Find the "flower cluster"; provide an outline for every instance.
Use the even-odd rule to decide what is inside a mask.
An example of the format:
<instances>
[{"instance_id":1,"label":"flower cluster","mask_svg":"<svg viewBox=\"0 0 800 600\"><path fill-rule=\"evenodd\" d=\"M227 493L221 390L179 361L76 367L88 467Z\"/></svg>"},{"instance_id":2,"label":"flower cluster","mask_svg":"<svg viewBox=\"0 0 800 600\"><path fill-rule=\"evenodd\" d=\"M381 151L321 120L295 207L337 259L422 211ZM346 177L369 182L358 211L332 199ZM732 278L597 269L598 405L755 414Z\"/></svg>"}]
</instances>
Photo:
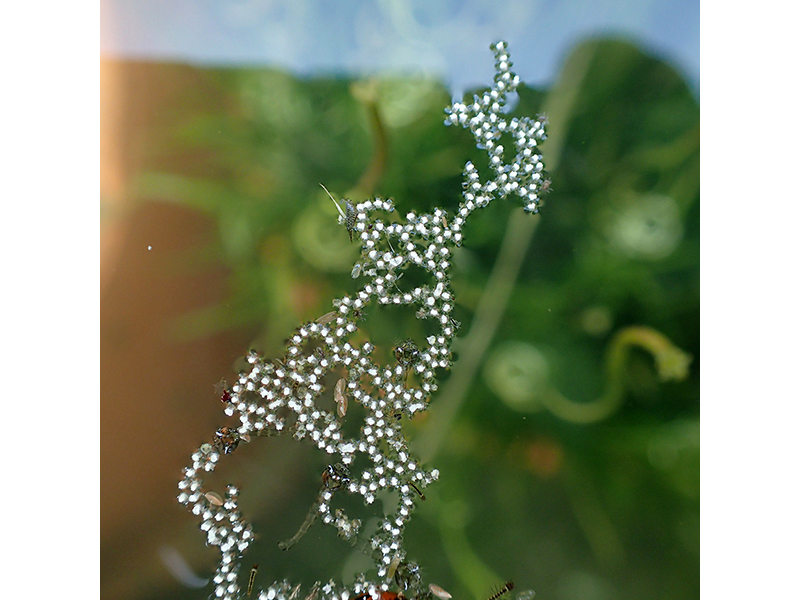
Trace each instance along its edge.
<instances>
[{"instance_id":1,"label":"flower cluster","mask_svg":"<svg viewBox=\"0 0 800 600\"><path fill-rule=\"evenodd\" d=\"M377 198L354 204L347 200L339 220L361 247L361 255L351 275L364 283L356 294L332 301L334 310L296 329L281 359L267 360L252 351L247 357L249 367L222 395L226 415L239 417L238 428L223 427L195 452L180 484L178 500L199 517L209 545L220 547L221 560L214 578L216 598L234 599L244 595L239 580L240 557L253 540L253 531L237 509L238 489L229 485L224 498L203 488L202 473L213 471L222 456L257 437L290 434L297 440L308 439L331 458L323 476L319 494L297 536L279 545L288 550L316 519L335 527L342 538L353 541L360 533L361 521L331 507L337 493L362 496L364 504L372 504L380 490L396 491L399 500L393 513L385 515L366 543L375 561L378 582L369 581L363 573L349 587L316 584L304 598L317 597L348 599L361 594L376 598L394 580L409 597L426 596L416 564L408 560L402 545L403 530L426 486L438 478L438 470L425 468L413 455L400 427L403 419L425 410L436 385L436 370L451 367L450 349L458 324L451 318L454 300L448 276L453 248L462 243L462 229L469 214L499 196L520 195L526 210L536 213L543 182L541 156L534 151L538 142L545 139L544 120L514 119L507 123L501 112L508 93L515 90L519 80L513 73L504 42L493 45L497 72L494 88L469 105L454 103L447 111L446 123L463 125L472 131L480 147L487 149L494 178L483 184L474 165L466 163L463 200L454 216L439 208L428 214L407 213L404 222L386 222L373 213L394 211L393 201ZM401 342L381 363L369 341L355 342L365 308L374 304L412 307L418 319L432 320L434 333L423 340ZM341 430L350 401L362 405L365 415L357 438L346 437ZM261 599L298 600L299 587L283 581L261 592ZM403 272L412 265L428 274L428 284L403 288ZM518 153L510 164L504 164L504 148L496 142L505 131L513 134Z\"/></svg>"}]
</instances>

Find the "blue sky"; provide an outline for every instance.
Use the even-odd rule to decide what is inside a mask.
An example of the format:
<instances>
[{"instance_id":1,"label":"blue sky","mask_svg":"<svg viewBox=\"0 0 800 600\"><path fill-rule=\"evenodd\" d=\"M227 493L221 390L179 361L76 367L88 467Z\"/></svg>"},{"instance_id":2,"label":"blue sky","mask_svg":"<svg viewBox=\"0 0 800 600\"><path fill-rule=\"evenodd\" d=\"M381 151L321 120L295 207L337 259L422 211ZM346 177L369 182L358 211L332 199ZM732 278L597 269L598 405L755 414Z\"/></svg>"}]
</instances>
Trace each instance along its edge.
<instances>
[{"instance_id":1,"label":"blue sky","mask_svg":"<svg viewBox=\"0 0 800 600\"><path fill-rule=\"evenodd\" d=\"M700 15L699 0L228 0L101 0L101 52L103 56L163 60L216 65L268 65L287 69L299 75L332 74L360 75L389 70L428 75L444 78L455 94L492 77L493 65L487 46L500 38L508 41L520 78L533 85L551 84L568 50L586 36L618 35L638 43L648 51L673 63L695 89L699 89L699 47Z\"/></svg>"}]
</instances>

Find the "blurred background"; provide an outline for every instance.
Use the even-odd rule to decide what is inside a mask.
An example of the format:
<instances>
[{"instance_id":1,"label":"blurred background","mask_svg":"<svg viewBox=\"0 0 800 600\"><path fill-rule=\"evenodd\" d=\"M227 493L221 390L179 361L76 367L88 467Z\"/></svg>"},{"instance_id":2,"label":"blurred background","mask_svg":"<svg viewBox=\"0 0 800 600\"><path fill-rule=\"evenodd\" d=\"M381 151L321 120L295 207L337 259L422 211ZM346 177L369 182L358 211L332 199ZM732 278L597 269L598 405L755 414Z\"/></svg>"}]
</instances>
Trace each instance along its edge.
<instances>
[{"instance_id":1,"label":"blurred background","mask_svg":"<svg viewBox=\"0 0 800 600\"><path fill-rule=\"evenodd\" d=\"M195 517L178 504L176 484L192 452L226 423L215 384L234 378L249 347L277 357L294 328L331 310L331 300L356 289L349 273L358 253L336 222L335 209L319 187L321 182L338 197L391 196L401 213L458 205L463 163L483 160L467 132L442 125L446 104L492 82L491 42L504 38L523 83L512 107L515 115L549 114L551 136L542 147L553 185L540 216L523 218L520 207L499 201L470 221L452 273L461 330L456 362L424 417L406 425L414 449L442 474L406 528L405 548L422 566L424 577L459 598L482 600L507 579L545 599L679 599L699 597L699 11L698 2L268 2L116 2L101 2L101 592L108 599L205 598L218 553L205 545ZM261 536L242 564L260 563L257 586L285 577L297 582L347 578L370 563L318 523L289 553L277 551L276 542L292 535L314 499L325 459L306 444L272 438L240 447L208 482L219 491L229 482L242 486L242 508ZM413 313L384 315L373 306L365 325L373 339L394 341L418 326Z\"/></svg>"}]
</instances>

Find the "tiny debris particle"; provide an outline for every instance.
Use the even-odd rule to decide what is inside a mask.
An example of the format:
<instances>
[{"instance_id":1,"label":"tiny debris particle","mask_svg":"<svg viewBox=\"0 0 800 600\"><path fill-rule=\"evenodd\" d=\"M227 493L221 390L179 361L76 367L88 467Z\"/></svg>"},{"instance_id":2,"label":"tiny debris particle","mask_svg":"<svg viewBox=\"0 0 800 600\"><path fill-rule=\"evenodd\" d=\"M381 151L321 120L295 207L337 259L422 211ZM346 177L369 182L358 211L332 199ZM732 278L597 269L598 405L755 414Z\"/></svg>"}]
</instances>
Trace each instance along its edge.
<instances>
[{"instance_id":1,"label":"tiny debris particle","mask_svg":"<svg viewBox=\"0 0 800 600\"><path fill-rule=\"evenodd\" d=\"M247 592L247 596L250 596L252 592L254 582L258 568L258 564L254 564L251 570L248 583Z\"/></svg>"},{"instance_id":2,"label":"tiny debris particle","mask_svg":"<svg viewBox=\"0 0 800 600\"><path fill-rule=\"evenodd\" d=\"M417 493L423 501L426 500L426 496L421 492L413 482L409 482L409 484Z\"/></svg>"},{"instance_id":3,"label":"tiny debris particle","mask_svg":"<svg viewBox=\"0 0 800 600\"><path fill-rule=\"evenodd\" d=\"M220 496L214 492L206 492L204 495L207 500L212 504L219 506L223 506L224 502Z\"/></svg>"},{"instance_id":4,"label":"tiny debris particle","mask_svg":"<svg viewBox=\"0 0 800 600\"><path fill-rule=\"evenodd\" d=\"M293 589L290 594L288 600L295 600L298 594L301 587L301 584L297 584Z\"/></svg>"},{"instance_id":5,"label":"tiny debris particle","mask_svg":"<svg viewBox=\"0 0 800 600\"><path fill-rule=\"evenodd\" d=\"M387 576L390 580L393 577L399 566L402 559L402 555L398 554L393 557L393 558L389 566Z\"/></svg>"},{"instance_id":6,"label":"tiny debris particle","mask_svg":"<svg viewBox=\"0 0 800 600\"><path fill-rule=\"evenodd\" d=\"M331 311L322 316L316 320L316 324L323 325L328 324L336 318L338 313L335 311Z\"/></svg>"},{"instance_id":7,"label":"tiny debris particle","mask_svg":"<svg viewBox=\"0 0 800 600\"><path fill-rule=\"evenodd\" d=\"M335 387L334 394L334 398L337 405L337 411L339 416L343 418L346 414L348 406L348 400L345 391L346 380L342 378L338 380L338 381Z\"/></svg>"},{"instance_id":8,"label":"tiny debris particle","mask_svg":"<svg viewBox=\"0 0 800 600\"><path fill-rule=\"evenodd\" d=\"M514 589L515 585L512 581L509 581L503 585L503 586L490 596L487 600L497 600L501 596L506 593Z\"/></svg>"}]
</instances>

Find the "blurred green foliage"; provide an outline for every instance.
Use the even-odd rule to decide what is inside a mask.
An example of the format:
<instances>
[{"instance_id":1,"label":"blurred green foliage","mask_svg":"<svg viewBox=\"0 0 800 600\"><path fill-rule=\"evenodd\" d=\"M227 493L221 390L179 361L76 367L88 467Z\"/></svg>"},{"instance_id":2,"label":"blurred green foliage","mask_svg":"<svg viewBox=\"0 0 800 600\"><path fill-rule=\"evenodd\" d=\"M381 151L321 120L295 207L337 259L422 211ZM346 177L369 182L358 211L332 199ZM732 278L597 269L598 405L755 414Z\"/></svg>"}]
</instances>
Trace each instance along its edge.
<instances>
[{"instance_id":1,"label":"blurred green foliage","mask_svg":"<svg viewBox=\"0 0 800 600\"><path fill-rule=\"evenodd\" d=\"M575 47L552 91L521 87L513 114L533 116L547 106L553 134L542 148L553 183L511 298L480 369L434 463L442 475L406 530L406 549L423 567L425 575L459 598L471 597L488 577L535 589L540 599L682 599L699 597L699 108L687 84L671 66L620 40L590 40ZM329 79L299 80L283 72L257 69L205 69L203 88L215 90L222 102L203 102L202 90L191 88L151 145L147 173L135 182L138 198L181 203L211 215L218 225L218 245L195 258L222 255L233 272L230 300L176 322L176 334L199 337L220 328L250 326L259 332L253 345L268 356L277 355L294 328L331 310L330 300L356 289L349 272L359 253L336 220L336 209L319 186L322 182L336 197L392 196L400 213L457 206L464 162L486 163L467 132L442 125L449 94L437 81L385 77L364 83ZM586 425L561 418L546 408L548 389L577 405L602 397L610 384L606 354L615 334L630 326L643 326L660 333L694 358L681 381L660 382L652 354L632 345L612 374L620 383L619 406L606 417ZM499 202L470 221L456 263L454 285L463 334L468 331L475 307L486 289L509 218L525 218L520 208ZM390 344L422 326L412 315L373 308L365 327L376 343ZM338 555L326 558L307 548L312 557L296 571L309 581L338 575L313 571L315 563L336 566ZM510 48L520 76L536 57L516 55ZM299 505L292 516L301 519L307 507ZM411 434L426 427L424 420L410 427Z\"/></svg>"}]
</instances>

